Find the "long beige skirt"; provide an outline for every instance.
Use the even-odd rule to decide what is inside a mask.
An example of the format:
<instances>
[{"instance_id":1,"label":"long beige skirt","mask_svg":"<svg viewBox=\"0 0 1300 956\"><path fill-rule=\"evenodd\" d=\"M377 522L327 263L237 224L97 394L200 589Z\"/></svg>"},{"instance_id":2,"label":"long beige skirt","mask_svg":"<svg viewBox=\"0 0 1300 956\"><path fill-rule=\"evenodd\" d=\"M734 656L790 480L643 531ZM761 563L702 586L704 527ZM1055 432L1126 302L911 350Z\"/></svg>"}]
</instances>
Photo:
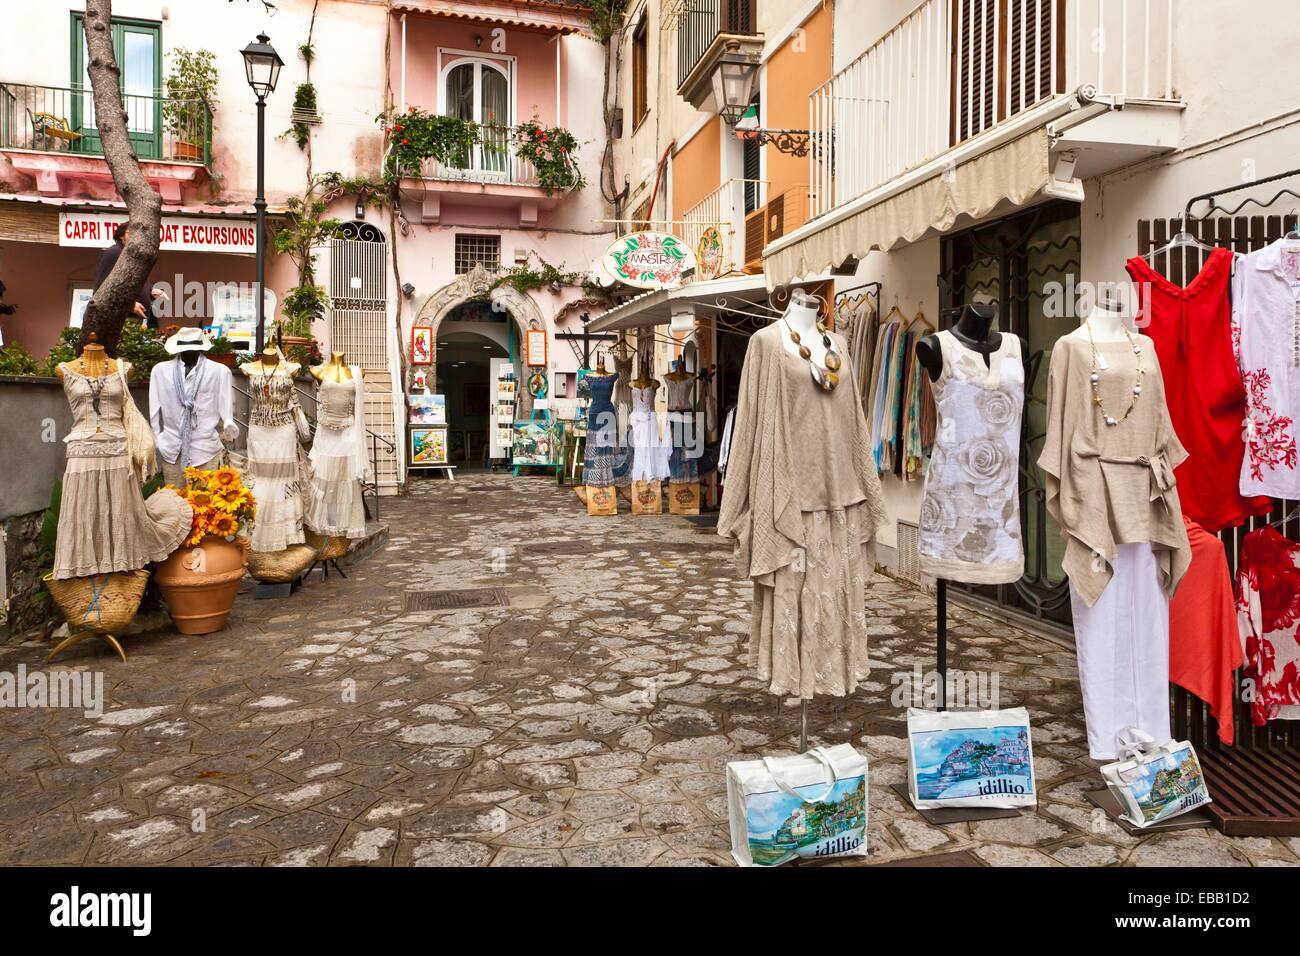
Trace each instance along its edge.
<instances>
[{"instance_id":1,"label":"long beige skirt","mask_svg":"<svg viewBox=\"0 0 1300 956\"><path fill-rule=\"evenodd\" d=\"M869 672L865 590L873 546L866 503L844 509L803 513L805 549L796 551L790 564L754 579L753 614L751 624L750 661L761 679L769 682L771 693L808 699L819 695L844 696L853 693Z\"/></svg>"},{"instance_id":2,"label":"long beige skirt","mask_svg":"<svg viewBox=\"0 0 1300 956\"><path fill-rule=\"evenodd\" d=\"M170 556L190 533L193 512L188 504L170 489L159 489L146 500L132 470L124 439L69 442L63 483L56 543L53 577L63 579L139 569Z\"/></svg>"}]
</instances>

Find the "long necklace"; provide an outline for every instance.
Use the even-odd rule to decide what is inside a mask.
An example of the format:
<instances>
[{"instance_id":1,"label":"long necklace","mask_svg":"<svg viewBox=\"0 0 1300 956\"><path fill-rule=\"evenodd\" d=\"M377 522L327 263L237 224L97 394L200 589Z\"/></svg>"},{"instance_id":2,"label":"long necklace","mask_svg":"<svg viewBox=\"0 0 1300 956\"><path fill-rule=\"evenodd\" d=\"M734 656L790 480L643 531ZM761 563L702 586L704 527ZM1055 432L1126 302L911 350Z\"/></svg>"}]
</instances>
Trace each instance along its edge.
<instances>
[{"instance_id":1,"label":"long necklace","mask_svg":"<svg viewBox=\"0 0 1300 956\"><path fill-rule=\"evenodd\" d=\"M810 374L815 384L824 391L832 391L838 384L839 379L837 372L841 366L841 360L835 345L822 321L816 319L816 327L821 336L826 352L824 363L825 369L821 368L811 360L811 350L801 343L801 338L798 332L792 328L783 316L781 320L785 325L792 341L798 348L799 356L809 363Z\"/></svg>"},{"instance_id":2,"label":"long necklace","mask_svg":"<svg viewBox=\"0 0 1300 956\"><path fill-rule=\"evenodd\" d=\"M1091 351L1091 366L1090 381L1094 405L1096 405L1106 426L1114 427L1129 417L1142 393L1142 381L1145 370L1142 361L1142 349L1125 326L1121 325L1121 329L1128 341L1136 358L1136 380L1131 392L1130 402L1122 417L1118 419L1106 413L1101 397L1098 350L1092 333L1090 318L1085 323Z\"/></svg>"}]
</instances>

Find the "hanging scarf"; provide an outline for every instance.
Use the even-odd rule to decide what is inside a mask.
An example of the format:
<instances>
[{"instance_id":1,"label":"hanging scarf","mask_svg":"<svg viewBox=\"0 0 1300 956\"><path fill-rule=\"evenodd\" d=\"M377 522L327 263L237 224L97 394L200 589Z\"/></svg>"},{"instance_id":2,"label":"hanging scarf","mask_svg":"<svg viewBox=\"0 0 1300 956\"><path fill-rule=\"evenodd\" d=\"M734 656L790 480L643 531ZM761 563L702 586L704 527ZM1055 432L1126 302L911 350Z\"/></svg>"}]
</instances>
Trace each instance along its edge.
<instances>
[{"instance_id":1,"label":"hanging scarf","mask_svg":"<svg viewBox=\"0 0 1300 956\"><path fill-rule=\"evenodd\" d=\"M173 367L174 386L182 407L180 427L180 453L178 462L183 472L189 464L191 434L196 422L197 416L195 408L197 395L202 376L203 366L206 360L201 356L194 369L193 375L187 377L185 363L179 358L175 360Z\"/></svg>"}]
</instances>

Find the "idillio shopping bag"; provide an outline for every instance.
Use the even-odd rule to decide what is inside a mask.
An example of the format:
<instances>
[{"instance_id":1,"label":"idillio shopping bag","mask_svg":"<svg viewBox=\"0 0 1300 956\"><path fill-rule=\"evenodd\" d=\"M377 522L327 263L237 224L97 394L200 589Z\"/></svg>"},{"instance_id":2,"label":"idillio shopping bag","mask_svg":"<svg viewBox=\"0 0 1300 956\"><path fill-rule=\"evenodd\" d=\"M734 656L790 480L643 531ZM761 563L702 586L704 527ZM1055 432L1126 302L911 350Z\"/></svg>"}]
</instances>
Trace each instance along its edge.
<instances>
[{"instance_id":1,"label":"idillio shopping bag","mask_svg":"<svg viewBox=\"0 0 1300 956\"><path fill-rule=\"evenodd\" d=\"M742 866L775 866L797 857L818 858L866 855L867 797L867 759L848 744L815 749L798 756L728 763L727 785L733 858Z\"/></svg>"},{"instance_id":2,"label":"idillio shopping bag","mask_svg":"<svg viewBox=\"0 0 1300 956\"><path fill-rule=\"evenodd\" d=\"M1211 802L1197 756L1190 742L1169 741L1158 744L1149 734L1130 726L1116 735L1120 760L1102 766L1101 772L1109 790L1124 810L1121 817L1134 826L1143 828L1185 813Z\"/></svg>"},{"instance_id":3,"label":"idillio shopping bag","mask_svg":"<svg viewBox=\"0 0 1300 956\"><path fill-rule=\"evenodd\" d=\"M1029 716L1025 708L983 711L937 712L908 708L909 794L915 806L922 809L961 807L1010 808L1036 805Z\"/></svg>"}]
</instances>

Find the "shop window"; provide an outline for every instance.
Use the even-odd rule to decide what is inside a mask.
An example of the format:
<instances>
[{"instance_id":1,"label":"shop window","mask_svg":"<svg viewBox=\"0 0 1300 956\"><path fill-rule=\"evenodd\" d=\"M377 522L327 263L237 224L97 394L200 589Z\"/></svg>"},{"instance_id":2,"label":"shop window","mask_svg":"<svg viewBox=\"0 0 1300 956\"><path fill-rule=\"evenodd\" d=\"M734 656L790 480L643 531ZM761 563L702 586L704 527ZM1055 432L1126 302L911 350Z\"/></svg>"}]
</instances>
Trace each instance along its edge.
<instances>
[{"instance_id":1,"label":"shop window","mask_svg":"<svg viewBox=\"0 0 1300 956\"><path fill-rule=\"evenodd\" d=\"M648 27L646 18L642 17L635 29L632 38L632 106L633 130L637 128L649 113L648 86Z\"/></svg>"},{"instance_id":2,"label":"shop window","mask_svg":"<svg viewBox=\"0 0 1300 956\"><path fill-rule=\"evenodd\" d=\"M468 273L476 263L480 263L490 272L496 273L500 268L500 237L492 235L456 234L455 239L454 266L456 275Z\"/></svg>"}]
</instances>

